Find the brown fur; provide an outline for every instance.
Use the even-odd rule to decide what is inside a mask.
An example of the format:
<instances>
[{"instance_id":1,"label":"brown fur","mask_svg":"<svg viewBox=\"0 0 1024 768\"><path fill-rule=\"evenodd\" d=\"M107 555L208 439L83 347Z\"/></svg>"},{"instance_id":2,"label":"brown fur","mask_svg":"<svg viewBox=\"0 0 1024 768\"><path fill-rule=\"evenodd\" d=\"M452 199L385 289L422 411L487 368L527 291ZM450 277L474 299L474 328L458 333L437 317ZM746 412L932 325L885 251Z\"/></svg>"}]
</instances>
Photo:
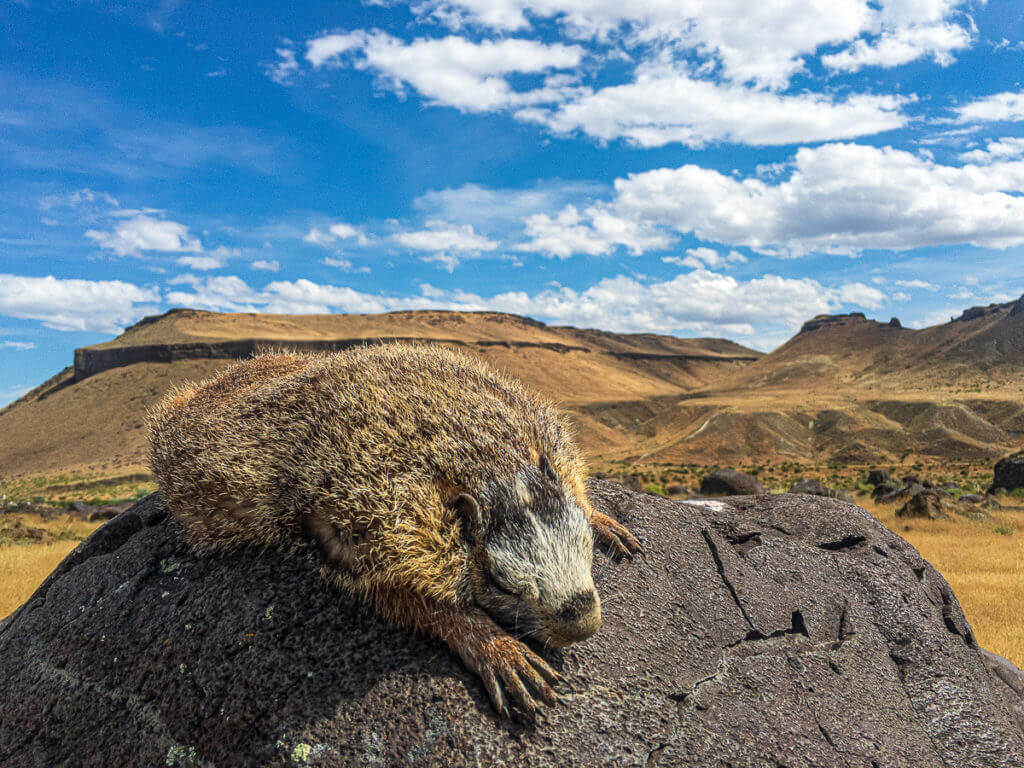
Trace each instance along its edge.
<instances>
[{"instance_id":1,"label":"brown fur","mask_svg":"<svg viewBox=\"0 0 1024 768\"><path fill-rule=\"evenodd\" d=\"M503 481L547 455L568 496L582 509L600 537L621 552L636 550L636 542L623 527L592 509L584 491L585 466L563 418L548 402L476 360L441 347L394 345L367 347L330 355L269 354L242 361L209 380L173 390L151 415L151 464L170 509L195 549L220 551L246 545L295 550L311 539L320 545L324 577L372 603L387 619L446 640L482 677L500 710L494 667L519 703L523 677L547 700L550 689L539 687L532 667L514 662L522 656L548 677L545 663L506 633L472 601L475 559L467 544L465 525L452 503L460 492Z\"/></svg>"}]
</instances>

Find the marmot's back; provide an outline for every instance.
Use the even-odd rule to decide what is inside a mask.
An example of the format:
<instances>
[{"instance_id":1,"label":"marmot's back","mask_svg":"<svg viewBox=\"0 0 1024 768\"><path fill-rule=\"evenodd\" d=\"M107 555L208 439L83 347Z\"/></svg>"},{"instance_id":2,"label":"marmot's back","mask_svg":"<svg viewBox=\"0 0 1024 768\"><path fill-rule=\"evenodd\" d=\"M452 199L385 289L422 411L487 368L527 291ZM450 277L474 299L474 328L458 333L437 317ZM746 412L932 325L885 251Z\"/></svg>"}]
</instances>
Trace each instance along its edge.
<instances>
[{"instance_id":1,"label":"marmot's back","mask_svg":"<svg viewBox=\"0 0 1024 768\"><path fill-rule=\"evenodd\" d=\"M340 521L377 547L367 562L381 561L402 547L409 547L410 567L428 568L426 548L421 528L438 538L451 539L453 526L443 502L458 485L474 486L503 474L511 477L520 463L535 464L542 451L575 478L575 447L556 411L510 378L469 357L443 348L394 344L366 347L330 355L269 354L237 363L212 379L171 392L151 416L151 463L170 508L196 546L227 548L238 545L290 547L306 516L317 513ZM383 516L407 515L408 535L373 539ZM428 543L445 560L451 557L454 541ZM449 562L433 562L433 568L449 567Z\"/></svg>"}]
</instances>

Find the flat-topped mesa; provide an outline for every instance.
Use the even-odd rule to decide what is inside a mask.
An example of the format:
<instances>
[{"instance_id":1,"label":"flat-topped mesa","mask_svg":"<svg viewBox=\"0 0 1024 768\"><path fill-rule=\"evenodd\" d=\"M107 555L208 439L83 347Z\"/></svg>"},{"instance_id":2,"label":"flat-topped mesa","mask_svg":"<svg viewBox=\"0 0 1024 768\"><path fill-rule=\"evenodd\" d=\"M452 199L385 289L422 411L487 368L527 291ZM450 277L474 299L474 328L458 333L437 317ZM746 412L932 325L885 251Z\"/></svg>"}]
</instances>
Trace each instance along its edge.
<instances>
[{"instance_id":1,"label":"flat-topped mesa","mask_svg":"<svg viewBox=\"0 0 1024 768\"><path fill-rule=\"evenodd\" d=\"M853 312L846 314L824 314L816 316L803 324L799 333L801 334L818 330L824 328L844 327L861 323L875 323L875 321L867 319L864 313L860 312Z\"/></svg>"},{"instance_id":2,"label":"flat-topped mesa","mask_svg":"<svg viewBox=\"0 0 1024 768\"><path fill-rule=\"evenodd\" d=\"M724 339L687 339L651 334L622 334L563 326L551 326L524 316L488 311L409 310L378 314L279 315L260 313L219 313L177 307L160 315L146 316L114 340L74 350L74 381L80 381L109 369L142 363L167 363L181 360L246 358L262 351L284 349L302 352L338 352L357 346L393 341L440 344L479 351L489 348L534 349L560 353L589 353L609 355L621 360L667 362L684 367L694 361L717 364L750 363L762 354Z\"/></svg>"}]
</instances>

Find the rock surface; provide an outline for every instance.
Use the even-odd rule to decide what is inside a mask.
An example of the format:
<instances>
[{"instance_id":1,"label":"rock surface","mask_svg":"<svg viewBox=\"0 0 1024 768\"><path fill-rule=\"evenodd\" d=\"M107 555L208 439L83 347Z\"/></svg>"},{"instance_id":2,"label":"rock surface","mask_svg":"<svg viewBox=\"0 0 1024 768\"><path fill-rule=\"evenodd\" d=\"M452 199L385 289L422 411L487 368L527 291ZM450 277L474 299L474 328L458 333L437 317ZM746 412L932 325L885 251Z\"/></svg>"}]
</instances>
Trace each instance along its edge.
<instances>
[{"instance_id":1,"label":"rock surface","mask_svg":"<svg viewBox=\"0 0 1024 768\"><path fill-rule=\"evenodd\" d=\"M999 490L1011 491L1020 488L1024 488L1024 450L1003 458L997 462L994 468L993 482L989 492L993 493Z\"/></svg>"},{"instance_id":2,"label":"rock surface","mask_svg":"<svg viewBox=\"0 0 1024 768\"><path fill-rule=\"evenodd\" d=\"M718 468L703 477L700 486L700 493L704 495L750 495L763 494L765 490L759 480L751 475L729 468Z\"/></svg>"},{"instance_id":3,"label":"rock surface","mask_svg":"<svg viewBox=\"0 0 1024 768\"><path fill-rule=\"evenodd\" d=\"M315 581L304 559L244 551L223 558L193 557L182 548L157 494L105 525L74 551L24 606L0 627L0 766L276 766L423 765L590 766L594 765L966 767L1024 765L1024 679L1012 664L981 653L948 584L907 544L853 505L814 496L733 497L725 501L677 502L599 482L592 487L596 505L630 525L647 547L645 556L618 565L595 555L595 575L604 603L605 626L590 642L546 654L568 680L561 705L544 710L535 727L496 719L482 686L442 645L384 625L373 613Z\"/></svg>"}]
</instances>

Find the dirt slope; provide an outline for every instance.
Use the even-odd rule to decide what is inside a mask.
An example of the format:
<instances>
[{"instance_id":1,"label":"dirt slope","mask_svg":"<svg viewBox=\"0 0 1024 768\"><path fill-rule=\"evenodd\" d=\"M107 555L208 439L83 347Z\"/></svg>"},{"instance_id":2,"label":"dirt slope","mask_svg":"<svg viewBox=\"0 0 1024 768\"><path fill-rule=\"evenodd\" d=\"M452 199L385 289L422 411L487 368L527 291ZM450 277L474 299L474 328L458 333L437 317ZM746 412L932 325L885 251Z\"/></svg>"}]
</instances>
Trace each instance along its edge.
<instances>
[{"instance_id":1,"label":"dirt slope","mask_svg":"<svg viewBox=\"0 0 1024 768\"><path fill-rule=\"evenodd\" d=\"M963 462L986 462L1024 443L1024 298L1015 302L968 309L950 322L919 330L902 328L898 321L882 322L867 319L861 314L820 316L808 321L797 335L773 352L702 389L659 403L659 412L636 424L636 431L646 434L642 452L615 457L656 462L753 462L786 459L856 463L895 462L933 459Z\"/></svg>"}]
</instances>

